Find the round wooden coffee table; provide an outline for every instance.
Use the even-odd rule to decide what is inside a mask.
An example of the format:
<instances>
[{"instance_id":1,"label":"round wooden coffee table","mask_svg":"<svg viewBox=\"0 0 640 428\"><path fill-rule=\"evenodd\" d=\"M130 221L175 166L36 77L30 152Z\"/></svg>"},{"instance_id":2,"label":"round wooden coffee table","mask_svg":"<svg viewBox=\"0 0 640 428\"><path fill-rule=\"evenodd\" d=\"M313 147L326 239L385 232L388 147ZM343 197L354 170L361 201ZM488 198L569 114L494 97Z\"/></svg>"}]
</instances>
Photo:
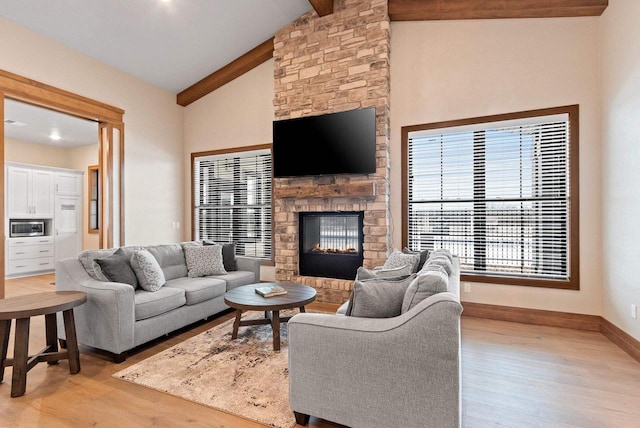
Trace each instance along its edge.
<instances>
[{"instance_id":1,"label":"round wooden coffee table","mask_svg":"<svg viewBox=\"0 0 640 428\"><path fill-rule=\"evenodd\" d=\"M11 397L19 397L25 393L27 372L38 363L43 362L50 364L55 364L62 359L68 359L70 374L77 374L80 370L79 350L77 343L73 308L86 302L87 296L85 292L67 291L51 291L12 297L0 300L0 383L4 375L4 367L13 366ZM32 356L28 356L30 317L45 315L46 346L43 350ZM59 352L57 344L57 327L56 312L62 312L66 337L67 350ZM14 355L12 359L7 359L7 352L12 319L16 320Z\"/></svg>"},{"instance_id":2,"label":"round wooden coffee table","mask_svg":"<svg viewBox=\"0 0 640 428\"><path fill-rule=\"evenodd\" d=\"M236 310L236 315L231 339L237 339L239 326L262 325L268 324L272 326L273 334L273 351L280 351L280 323L288 321L291 317L280 317L280 311L286 309L299 308L301 312L305 312L305 306L316 299L316 290L308 286L297 284L271 283L260 283L237 287L225 293L224 299L225 303ZM277 285L287 289L287 294L269 297L263 297L255 292L255 288ZM241 320L242 311L264 311L266 318L246 320Z\"/></svg>"}]
</instances>

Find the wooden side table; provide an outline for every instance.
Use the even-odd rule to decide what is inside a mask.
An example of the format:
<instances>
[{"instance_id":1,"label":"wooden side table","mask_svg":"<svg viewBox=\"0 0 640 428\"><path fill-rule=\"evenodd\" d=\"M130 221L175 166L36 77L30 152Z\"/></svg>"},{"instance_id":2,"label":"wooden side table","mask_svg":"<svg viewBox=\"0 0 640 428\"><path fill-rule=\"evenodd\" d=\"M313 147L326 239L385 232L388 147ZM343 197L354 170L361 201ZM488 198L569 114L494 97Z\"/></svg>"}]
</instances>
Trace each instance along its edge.
<instances>
[{"instance_id":1,"label":"wooden side table","mask_svg":"<svg viewBox=\"0 0 640 428\"><path fill-rule=\"evenodd\" d=\"M77 374L80 370L79 352L76 335L73 308L86 302L87 298L86 293L73 291L55 291L38 293L8 298L0 300L0 382L4 381L4 367L13 366L11 397L18 397L24 395L26 388L26 376L28 371L38 363L43 362L50 364L55 364L62 359L69 359L70 374ZM36 355L28 356L30 317L45 315L46 339L46 347ZM67 346L67 351L58 351L56 313L61 311L63 315ZM16 326L14 350L14 358L7 358L7 353L12 319L16 319Z\"/></svg>"}]
</instances>

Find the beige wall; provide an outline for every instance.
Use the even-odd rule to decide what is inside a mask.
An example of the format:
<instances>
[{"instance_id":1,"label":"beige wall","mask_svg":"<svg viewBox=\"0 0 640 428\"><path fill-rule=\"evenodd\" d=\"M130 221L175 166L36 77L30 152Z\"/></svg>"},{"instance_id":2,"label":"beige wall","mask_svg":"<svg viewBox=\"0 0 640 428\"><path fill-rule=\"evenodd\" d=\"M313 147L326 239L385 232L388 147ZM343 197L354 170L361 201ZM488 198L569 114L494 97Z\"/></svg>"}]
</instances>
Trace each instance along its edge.
<instances>
[{"instance_id":1,"label":"beige wall","mask_svg":"<svg viewBox=\"0 0 640 428\"><path fill-rule=\"evenodd\" d=\"M273 60L269 60L261 65L188 106L184 110L185 133L184 146L184 239L191 239L191 153L237 147L272 143L272 123L274 115L273 101L274 93ZM262 280L273 280L275 275L274 268L262 267Z\"/></svg>"},{"instance_id":2,"label":"beige wall","mask_svg":"<svg viewBox=\"0 0 640 428\"><path fill-rule=\"evenodd\" d=\"M51 40L38 35L5 19L0 18L0 68L15 73L124 109L125 135L125 222L126 244L149 244L175 242L182 240L182 231L171 229L172 222L183 222L184 178L183 163L183 108L176 104L175 95L151 85Z\"/></svg>"},{"instance_id":3,"label":"beige wall","mask_svg":"<svg viewBox=\"0 0 640 428\"><path fill-rule=\"evenodd\" d=\"M640 209L640 90L640 27L637 22L640 15L640 3L636 0L616 0L611 2L601 18L602 50L602 117L603 201L602 205L603 217L603 317L640 341L640 319L632 319L630 314L631 304L640 305L640 286L637 265L639 259L640 225L638 213Z\"/></svg>"},{"instance_id":4,"label":"beige wall","mask_svg":"<svg viewBox=\"0 0 640 428\"><path fill-rule=\"evenodd\" d=\"M600 187L598 18L561 18L557 19L522 19L416 22L392 22L391 33L391 199L394 248L401 248L401 127L411 125L574 104L580 104L580 215L581 291L552 290L540 288L473 283L470 293L461 293L462 300L483 303L590 314L601 314L601 255L600 210Z\"/></svg>"},{"instance_id":5,"label":"beige wall","mask_svg":"<svg viewBox=\"0 0 640 428\"><path fill-rule=\"evenodd\" d=\"M9 139L5 139L5 148L4 153L6 161L63 168L69 168L69 159L67 150L63 148L54 146L37 144L23 141Z\"/></svg>"}]
</instances>

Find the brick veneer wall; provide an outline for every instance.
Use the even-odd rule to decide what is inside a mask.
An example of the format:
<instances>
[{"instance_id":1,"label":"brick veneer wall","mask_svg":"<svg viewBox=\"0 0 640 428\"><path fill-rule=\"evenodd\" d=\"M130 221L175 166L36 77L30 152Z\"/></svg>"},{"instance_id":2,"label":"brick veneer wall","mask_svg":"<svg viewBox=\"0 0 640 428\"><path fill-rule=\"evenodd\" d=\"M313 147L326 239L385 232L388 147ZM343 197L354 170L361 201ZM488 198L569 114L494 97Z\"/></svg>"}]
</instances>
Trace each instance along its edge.
<instances>
[{"instance_id":1,"label":"brick veneer wall","mask_svg":"<svg viewBox=\"0 0 640 428\"><path fill-rule=\"evenodd\" d=\"M275 120L330 113L369 107L376 107L376 151L377 165L375 174L274 179L274 235L276 280L297 282L315 287L320 301L342 303L348 299L353 281L300 276L298 265L298 213L302 211L364 211L364 266L371 267L384 264L390 243L389 216L389 162L390 38L387 0L335 0L333 14L320 18L313 10L277 32L274 39ZM333 198L300 198L278 197L278 190L291 186L316 187L326 185L344 185L350 183L375 183L375 195L355 195Z\"/></svg>"}]
</instances>

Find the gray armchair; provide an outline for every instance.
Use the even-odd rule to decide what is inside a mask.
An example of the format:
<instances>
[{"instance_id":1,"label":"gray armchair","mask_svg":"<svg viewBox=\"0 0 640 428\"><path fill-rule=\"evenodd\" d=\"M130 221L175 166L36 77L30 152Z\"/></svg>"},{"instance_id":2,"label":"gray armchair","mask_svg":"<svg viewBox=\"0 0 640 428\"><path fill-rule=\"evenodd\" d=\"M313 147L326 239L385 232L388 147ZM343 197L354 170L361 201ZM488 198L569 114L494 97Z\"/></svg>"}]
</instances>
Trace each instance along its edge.
<instances>
[{"instance_id":1,"label":"gray armchair","mask_svg":"<svg viewBox=\"0 0 640 428\"><path fill-rule=\"evenodd\" d=\"M356 428L421 427L461 427L460 374L460 317L462 309L459 299L459 265L456 259L455 270L450 276L449 292L439 293L427 298L405 313L393 318L371 319L329 314L306 313L295 315L289 322L289 348L290 404L296 415L297 422L306 426L310 415Z\"/></svg>"}]
</instances>

